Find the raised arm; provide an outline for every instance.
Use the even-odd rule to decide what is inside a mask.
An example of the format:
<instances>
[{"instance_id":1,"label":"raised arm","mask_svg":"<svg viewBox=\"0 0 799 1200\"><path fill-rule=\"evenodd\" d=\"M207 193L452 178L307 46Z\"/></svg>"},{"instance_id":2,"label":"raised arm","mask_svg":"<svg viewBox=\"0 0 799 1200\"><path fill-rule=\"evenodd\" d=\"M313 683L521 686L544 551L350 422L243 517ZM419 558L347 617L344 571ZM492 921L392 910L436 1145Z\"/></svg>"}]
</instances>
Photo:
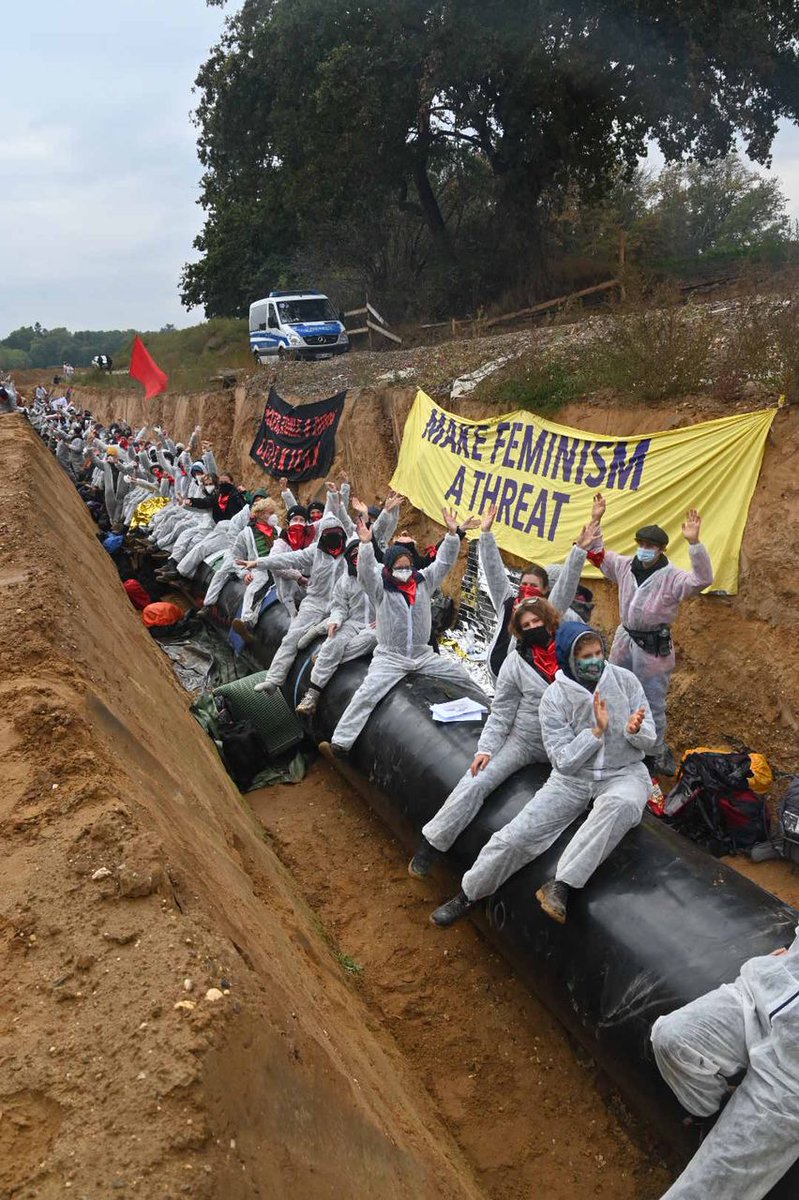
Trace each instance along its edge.
<instances>
[{"instance_id":1,"label":"raised arm","mask_svg":"<svg viewBox=\"0 0 799 1200\"><path fill-rule=\"evenodd\" d=\"M682 526L682 533L689 544L689 554L691 561L691 571L677 570L672 577L672 587L675 598L681 601L698 594L713 583L714 575L712 564L707 548L699 541L701 530L701 516L697 510L690 509Z\"/></svg>"},{"instance_id":2,"label":"raised arm","mask_svg":"<svg viewBox=\"0 0 799 1200\"><path fill-rule=\"evenodd\" d=\"M372 532L360 519L357 528L361 543L358 555L357 572L357 577L376 610L383 601L385 593L382 583L382 569L375 557L372 539Z\"/></svg>"},{"instance_id":3,"label":"raised arm","mask_svg":"<svg viewBox=\"0 0 799 1200\"><path fill-rule=\"evenodd\" d=\"M452 510L444 508L442 512L448 532L441 543L435 561L424 569L420 573L432 591L441 584L457 562L460 549L460 539L457 533L457 514Z\"/></svg>"}]
</instances>

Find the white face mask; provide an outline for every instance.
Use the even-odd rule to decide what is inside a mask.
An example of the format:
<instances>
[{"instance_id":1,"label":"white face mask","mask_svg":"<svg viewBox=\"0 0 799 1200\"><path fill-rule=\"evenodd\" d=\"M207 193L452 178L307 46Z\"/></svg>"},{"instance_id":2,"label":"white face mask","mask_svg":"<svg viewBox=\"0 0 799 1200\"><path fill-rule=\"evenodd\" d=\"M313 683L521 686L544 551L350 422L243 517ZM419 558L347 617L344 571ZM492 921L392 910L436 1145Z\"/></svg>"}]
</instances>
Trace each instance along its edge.
<instances>
[{"instance_id":1,"label":"white face mask","mask_svg":"<svg viewBox=\"0 0 799 1200\"><path fill-rule=\"evenodd\" d=\"M401 569L394 569L392 572L393 578L400 582L407 582L411 577L413 573L411 568L403 568Z\"/></svg>"},{"instance_id":2,"label":"white face mask","mask_svg":"<svg viewBox=\"0 0 799 1200\"><path fill-rule=\"evenodd\" d=\"M213 485L205 485L204 488L206 494L212 494L215 490L215 489Z\"/></svg>"}]
</instances>

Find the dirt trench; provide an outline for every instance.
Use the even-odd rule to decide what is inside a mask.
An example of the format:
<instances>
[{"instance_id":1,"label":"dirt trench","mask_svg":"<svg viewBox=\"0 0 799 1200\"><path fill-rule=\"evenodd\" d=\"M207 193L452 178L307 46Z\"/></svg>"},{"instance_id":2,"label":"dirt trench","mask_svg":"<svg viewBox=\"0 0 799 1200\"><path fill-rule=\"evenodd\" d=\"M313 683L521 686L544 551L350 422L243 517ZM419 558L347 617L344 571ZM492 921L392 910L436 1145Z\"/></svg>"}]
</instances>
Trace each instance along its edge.
<instances>
[{"instance_id":1,"label":"dirt trench","mask_svg":"<svg viewBox=\"0 0 799 1200\"><path fill-rule=\"evenodd\" d=\"M320 926L224 772L212 744L188 714L185 695L130 604L78 495L22 416L0 420L0 636L3 654L0 806L0 1196L5 1200L47 1200L67 1194L91 1200L138 1196L211 1199L426 1196L475 1200L484 1195L470 1163L388 1031L371 1013L320 931Z\"/></svg>"}]
</instances>

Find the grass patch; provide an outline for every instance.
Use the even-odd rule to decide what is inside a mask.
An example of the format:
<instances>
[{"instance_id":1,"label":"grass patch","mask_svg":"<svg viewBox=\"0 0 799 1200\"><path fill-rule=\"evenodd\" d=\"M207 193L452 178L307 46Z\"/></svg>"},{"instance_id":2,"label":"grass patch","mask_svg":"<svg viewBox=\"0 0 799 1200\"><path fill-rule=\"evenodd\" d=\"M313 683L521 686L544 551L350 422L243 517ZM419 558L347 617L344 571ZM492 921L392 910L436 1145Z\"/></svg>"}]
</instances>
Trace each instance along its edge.
<instances>
[{"instance_id":1,"label":"grass patch","mask_svg":"<svg viewBox=\"0 0 799 1200\"><path fill-rule=\"evenodd\" d=\"M689 309L669 307L612 314L602 333L585 348L583 367L593 390L608 388L634 399L652 402L706 390L711 382L714 344L717 333L716 324L703 318L704 314L694 319Z\"/></svg>"},{"instance_id":2,"label":"grass patch","mask_svg":"<svg viewBox=\"0 0 799 1200\"><path fill-rule=\"evenodd\" d=\"M334 936L327 928L316 913L312 913L312 921L318 933L325 943L333 957L348 974L358 977L363 977L364 967L349 955L343 952Z\"/></svg>"},{"instance_id":3,"label":"grass patch","mask_svg":"<svg viewBox=\"0 0 799 1200\"><path fill-rule=\"evenodd\" d=\"M537 356L521 364L515 362L489 379L479 391L480 397L508 410L522 409L542 415L554 415L565 404L585 393L585 380L576 365L563 358Z\"/></svg>"}]
</instances>

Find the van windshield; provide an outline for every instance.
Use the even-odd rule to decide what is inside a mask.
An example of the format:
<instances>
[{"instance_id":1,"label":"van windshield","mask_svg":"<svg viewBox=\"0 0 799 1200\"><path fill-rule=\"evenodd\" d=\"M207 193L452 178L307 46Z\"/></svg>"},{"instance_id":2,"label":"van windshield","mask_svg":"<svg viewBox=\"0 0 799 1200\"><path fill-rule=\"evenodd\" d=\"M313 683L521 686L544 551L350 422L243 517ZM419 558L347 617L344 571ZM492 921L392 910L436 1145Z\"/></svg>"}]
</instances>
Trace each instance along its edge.
<instances>
[{"instance_id":1,"label":"van windshield","mask_svg":"<svg viewBox=\"0 0 799 1200\"><path fill-rule=\"evenodd\" d=\"M279 301L277 305L281 323L288 325L312 322L333 321L337 320L337 314L331 302L325 297L319 297L286 301Z\"/></svg>"}]
</instances>

